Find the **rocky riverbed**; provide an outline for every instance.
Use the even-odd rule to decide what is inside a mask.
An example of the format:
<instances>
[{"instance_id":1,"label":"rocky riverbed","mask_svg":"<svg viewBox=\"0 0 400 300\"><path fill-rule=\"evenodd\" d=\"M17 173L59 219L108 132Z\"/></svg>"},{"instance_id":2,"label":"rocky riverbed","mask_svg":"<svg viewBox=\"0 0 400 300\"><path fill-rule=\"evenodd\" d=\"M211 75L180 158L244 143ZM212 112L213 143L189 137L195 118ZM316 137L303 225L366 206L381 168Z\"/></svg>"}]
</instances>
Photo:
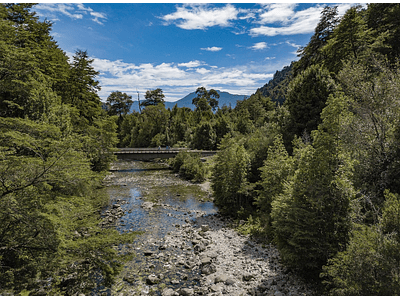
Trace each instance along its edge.
<instances>
[{"instance_id":1,"label":"rocky riverbed","mask_svg":"<svg viewBox=\"0 0 400 300\"><path fill-rule=\"evenodd\" d=\"M201 202L186 194L177 193L177 185L183 181L166 171L161 170L139 177L134 174L127 176L115 176L109 179L125 188L119 193L111 193L113 200L110 207L103 213L105 226L116 226L121 232L143 230L143 234L130 244L119 247L120 251L134 254L133 260L127 263L111 290L100 291L95 294L122 295L163 295L167 296L180 295L190 296L197 295L221 295L228 296L251 295L313 295L312 289L294 275L288 272L279 262L279 252L271 245L262 245L235 231L232 221L220 215L211 202L203 202L208 199L212 200L206 184L201 185L204 193L194 192L194 198L201 198ZM148 183L157 183L158 179L162 181L162 192L157 192L157 201L148 193L141 194L137 188L152 190ZM200 188L189 183L185 182L184 187Z\"/></svg>"}]
</instances>

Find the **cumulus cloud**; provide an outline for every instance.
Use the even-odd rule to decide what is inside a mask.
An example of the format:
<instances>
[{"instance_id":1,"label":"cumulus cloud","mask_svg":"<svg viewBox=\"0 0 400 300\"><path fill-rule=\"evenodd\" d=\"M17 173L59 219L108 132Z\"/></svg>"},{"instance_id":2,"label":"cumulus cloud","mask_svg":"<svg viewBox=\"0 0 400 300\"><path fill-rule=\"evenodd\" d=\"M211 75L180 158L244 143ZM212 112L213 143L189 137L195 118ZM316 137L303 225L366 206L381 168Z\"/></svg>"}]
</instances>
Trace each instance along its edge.
<instances>
[{"instance_id":1,"label":"cumulus cloud","mask_svg":"<svg viewBox=\"0 0 400 300\"><path fill-rule=\"evenodd\" d=\"M321 5L314 6L303 10L295 11L297 4L270 4L263 6L267 11L260 14L260 18L257 22L264 25L253 28L249 31L250 35L255 36L263 35L268 36L303 34L313 33L320 19L323 6ZM338 12L339 16L343 15L346 10L350 8L353 4L340 4L338 7ZM266 26L263 24L267 24L269 23L279 23L279 26Z\"/></svg>"},{"instance_id":2,"label":"cumulus cloud","mask_svg":"<svg viewBox=\"0 0 400 300\"><path fill-rule=\"evenodd\" d=\"M213 46L214 47L201 48L201 50L215 52L222 50L222 49L221 47L217 47Z\"/></svg>"},{"instance_id":3,"label":"cumulus cloud","mask_svg":"<svg viewBox=\"0 0 400 300\"><path fill-rule=\"evenodd\" d=\"M223 7L213 7L209 5L199 4L191 4L187 5L177 6L176 12L166 15L160 18L167 22L166 24L174 24L180 28L189 30L200 29L205 29L209 27L215 26L219 26L224 27L231 26L231 21L236 20L239 12L232 4L228 4Z\"/></svg>"},{"instance_id":4,"label":"cumulus cloud","mask_svg":"<svg viewBox=\"0 0 400 300\"><path fill-rule=\"evenodd\" d=\"M195 61L191 61L187 63L179 63L178 66L181 67L194 68L199 66L203 64L200 61L196 60Z\"/></svg>"},{"instance_id":5,"label":"cumulus cloud","mask_svg":"<svg viewBox=\"0 0 400 300\"><path fill-rule=\"evenodd\" d=\"M258 42L260 43L255 43L253 46L249 47L250 49L255 50L260 50L264 49L269 48L266 42Z\"/></svg>"},{"instance_id":6,"label":"cumulus cloud","mask_svg":"<svg viewBox=\"0 0 400 300\"><path fill-rule=\"evenodd\" d=\"M254 36L264 35L267 36L285 35L300 34L304 34L313 33L315 28L318 23L320 18L320 14L322 10L322 6L315 6L307 9L295 12L293 15L285 19L281 16L281 20L286 26L278 27L262 26L255 28L250 29L250 34Z\"/></svg>"},{"instance_id":7,"label":"cumulus cloud","mask_svg":"<svg viewBox=\"0 0 400 300\"><path fill-rule=\"evenodd\" d=\"M267 4L265 7L266 11L260 14L259 18L261 19L258 22L263 24L270 23L280 22L287 23L291 17L295 14L294 10L297 4L293 3L278 3L276 4Z\"/></svg>"},{"instance_id":8,"label":"cumulus cloud","mask_svg":"<svg viewBox=\"0 0 400 300\"><path fill-rule=\"evenodd\" d=\"M181 99L189 92L194 92L198 86L207 86L210 88L215 88L221 86L239 91L252 90L252 94L259 87L265 84L268 79L272 78L273 73L266 73L262 70L251 70L245 67L217 68L198 61L194 61L183 63L165 63L157 64L145 63L141 64L127 63L120 60L113 61L106 59L93 58L93 67L101 73L97 78L100 82L102 88L98 95L105 101L109 94L113 91L119 90L127 93L136 93L136 87L142 95L148 89L162 88L166 97L166 101L173 101ZM202 68L198 68L201 64Z\"/></svg>"},{"instance_id":9,"label":"cumulus cloud","mask_svg":"<svg viewBox=\"0 0 400 300\"><path fill-rule=\"evenodd\" d=\"M83 4L79 3L75 4L76 3L41 3L33 7L39 16L49 18L53 20L58 20L57 16L61 14L73 19L83 19L85 15L89 15L93 17L92 21L102 25L103 23L99 20L102 19L103 21L107 18L106 14L98 12L93 11L93 9L89 7L85 7Z\"/></svg>"}]
</instances>

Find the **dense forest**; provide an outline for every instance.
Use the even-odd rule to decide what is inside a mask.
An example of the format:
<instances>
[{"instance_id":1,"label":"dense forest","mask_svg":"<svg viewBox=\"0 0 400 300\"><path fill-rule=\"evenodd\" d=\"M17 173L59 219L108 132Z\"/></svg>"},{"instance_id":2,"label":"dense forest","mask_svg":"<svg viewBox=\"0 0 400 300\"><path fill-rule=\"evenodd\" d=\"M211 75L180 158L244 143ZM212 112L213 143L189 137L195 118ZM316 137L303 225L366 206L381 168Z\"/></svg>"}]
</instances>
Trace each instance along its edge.
<instances>
[{"instance_id":1,"label":"dense forest","mask_svg":"<svg viewBox=\"0 0 400 300\"><path fill-rule=\"evenodd\" d=\"M71 295L88 292L100 282L110 285L116 272L120 269L125 258L117 254L113 246L133 239L132 235L120 235L115 229L99 228L100 210L109 202L108 198L101 190L102 180L113 158L111 151L117 142L115 117L110 117L102 110L97 91L101 88L95 79L96 73L86 52L77 50L71 62L50 35L51 23L41 22L30 10L33 4L0 4L0 225L0 294L43 295Z\"/></svg>"},{"instance_id":2,"label":"dense forest","mask_svg":"<svg viewBox=\"0 0 400 300\"><path fill-rule=\"evenodd\" d=\"M216 204L221 212L238 220L246 220L240 229L277 246L284 266L315 283L322 295L400 295L400 108L399 104L400 86L399 59L400 49L400 5L394 3L352 7L340 18L336 6L326 6L309 44L299 50L299 60L275 74L274 79L248 98L238 102L234 109L218 105L218 92L199 87L193 100L196 109L181 108L165 109L162 89L149 90L141 102L141 111L129 113L132 97L120 91L112 92L103 106L96 92L101 89L87 52L78 50L70 61L50 35L51 23L40 21L30 10L31 4L1 4L0 67L0 184L0 290L24 294L46 285L45 294L73 294L93 287L96 271L109 285L125 257L117 257L112 245L132 239L132 235L120 235L112 230L99 227L99 210L108 201L101 195L101 181L113 159L113 147L146 147L169 146L220 151L207 166L196 156L183 151L170 162L172 169L193 182L210 179Z\"/></svg>"}]
</instances>

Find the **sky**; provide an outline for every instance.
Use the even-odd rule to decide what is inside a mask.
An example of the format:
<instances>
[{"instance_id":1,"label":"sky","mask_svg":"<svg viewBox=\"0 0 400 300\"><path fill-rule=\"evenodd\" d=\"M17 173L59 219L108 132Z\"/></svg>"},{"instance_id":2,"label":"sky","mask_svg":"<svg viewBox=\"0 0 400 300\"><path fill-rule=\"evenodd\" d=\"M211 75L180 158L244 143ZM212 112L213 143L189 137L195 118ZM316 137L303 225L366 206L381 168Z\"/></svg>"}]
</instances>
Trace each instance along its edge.
<instances>
[{"instance_id":1,"label":"sky","mask_svg":"<svg viewBox=\"0 0 400 300\"><path fill-rule=\"evenodd\" d=\"M329 3L261 3L132 3L53 3L45 2L32 7L42 21L46 19L52 22L52 35L59 46L69 57L73 56L76 50L86 50L90 58L94 60L92 65L100 74L95 78L100 82L101 90L98 94L104 103L112 91L120 91L132 96L137 101L137 91L142 101L146 91L162 88L166 101L177 101L202 86L208 90L214 89L231 93L249 96L272 79L274 73L298 59L297 52L299 48L307 45L320 18L320 13L325 5L338 5L339 16L354 4L348 3L337 4Z\"/></svg>"}]
</instances>

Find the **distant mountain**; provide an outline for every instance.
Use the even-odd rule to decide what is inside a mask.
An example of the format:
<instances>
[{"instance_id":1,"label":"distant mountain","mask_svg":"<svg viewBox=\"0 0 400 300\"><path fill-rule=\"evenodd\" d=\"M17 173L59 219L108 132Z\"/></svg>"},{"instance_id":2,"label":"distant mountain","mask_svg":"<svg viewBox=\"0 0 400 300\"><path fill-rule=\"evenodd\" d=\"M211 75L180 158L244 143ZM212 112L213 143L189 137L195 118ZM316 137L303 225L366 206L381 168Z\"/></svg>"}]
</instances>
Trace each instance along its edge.
<instances>
[{"instance_id":1,"label":"distant mountain","mask_svg":"<svg viewBox=\"0 0 400 300\"><path fill-rule=\"evenodd\" d=\"M239 95L231 94L227 92L222 92L217 90L217 91L220 96L218 100L220 109L223 105L229 106L230 104L233 109L236 105L237 100L243 100L244 98L248 98L248 96L246 95ZM192 99L196 97L196 93L192 92L178 101L170 102L165 102L165 107L171 109L176 105L179 107L187 107L193 110L195 109L195 107L192 103ZM138 101L134 101L134 102L131 107L131 111L136 110L134 111L139 111Z\"/></svg>"},{"instance_id":2,"label":"distant mountain","mask_svg":"<svg viewBox=\"0 0 400 300\"><path fill-rule=\"evenodd\" d=\"M276 71L276 72L271 80L261 88L258 89L257 92L261 92L264 97L270 97L272 101L282 104L285 100L287 89L289 83L292 78L292 74L293 62L289 66L285 66L281 71Z\"/></svg>"}]
</instances>

